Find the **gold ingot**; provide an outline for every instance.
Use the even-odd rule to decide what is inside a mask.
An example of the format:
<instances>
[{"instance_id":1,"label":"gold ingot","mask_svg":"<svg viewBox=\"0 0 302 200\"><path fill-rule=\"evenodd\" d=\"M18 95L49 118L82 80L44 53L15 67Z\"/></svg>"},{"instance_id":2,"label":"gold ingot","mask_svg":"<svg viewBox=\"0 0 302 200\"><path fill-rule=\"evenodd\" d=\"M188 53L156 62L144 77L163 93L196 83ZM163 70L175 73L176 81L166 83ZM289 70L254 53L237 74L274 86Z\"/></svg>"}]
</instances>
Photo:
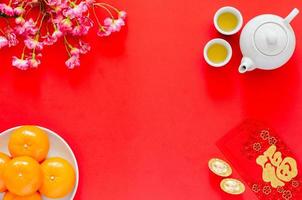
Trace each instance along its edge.
<instances>
[{"instance_id":1,"label":"gold ingot","mask_svg":"<svg viewBox=\"0 0 302 200\"><path fill-rule=\"evenodd\" d=\"M245 188L244 184L240 181L236 179L230 178L225 178L227 179L223 179L220 184L221 189L225 192L229 194L236 195L238 195L244 193L245 189Z\"/></svg>"},{"instance_id":2,"label":"gold ingot","mask_svg":"<svg viewBox=\"0 0 302 200\"><path fill-rule=\"evenodd\" d=\"M216 158L213 158L209 160L208 165L210 170L215 174L222 177L227 177L231 175L232 173L232 169L228 163L220 159Z\"/></svg>"}]
</instances>

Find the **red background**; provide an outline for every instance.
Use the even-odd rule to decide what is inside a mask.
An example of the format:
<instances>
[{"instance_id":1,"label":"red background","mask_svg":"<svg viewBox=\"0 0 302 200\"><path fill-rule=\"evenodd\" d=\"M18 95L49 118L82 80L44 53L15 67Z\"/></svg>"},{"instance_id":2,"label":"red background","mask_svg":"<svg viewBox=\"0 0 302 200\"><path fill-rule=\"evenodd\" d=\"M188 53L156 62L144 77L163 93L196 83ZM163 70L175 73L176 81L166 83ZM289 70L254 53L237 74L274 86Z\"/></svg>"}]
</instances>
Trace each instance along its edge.
<instances>
[{"instance_id":1,"label":"red background","mask_svg":"<svg viewBox=\"0 0 302 200\"><path fill-rule=\"evenodd\" d=\"M211 174L207 168L207 160L212 157L224 157L215 144L223 135L246 118L252 118L268 122L282 137L296 155L302 155L301 137L302 122L302 68L302 13L292 22L297 38L297 47L294 55L287 65L275 71L256 71L241 75L237 71L241 56L238 45L239 35L227 37L233 46L234 55L230 63L224 68L216 69L207 66L202 57L203 47L207 41L215 37L223 37L214 30L212 18L217 9L225 5L235 6L242 11L245 22L258 14L271 13L285 16L295 7L302 9L302 2L298 0L262 1L263 0L243 1L193 0L187 1L173 0L129 0L119 1L113 0L108 2L128 11L129 16L126 28L109 38L103 39L91 33L86 40L91 42L92 52L82 58L82 66L72 71L65 68L64 63L66 57L63 46L50 47L44 51L43 64L39 69L26 72L22 72L11 67L11 55L20 54L20 49L1 49L0 54L0 127L1 131L20 124L37 124L54 130L66 139L74 150L79 162L80 170L80 184L76 200L131 200L136 199L141 200L228 199L218 188L218 179ZM249 188L244 195L235 199L255 199Z\"/></svg>"}]
</instances>

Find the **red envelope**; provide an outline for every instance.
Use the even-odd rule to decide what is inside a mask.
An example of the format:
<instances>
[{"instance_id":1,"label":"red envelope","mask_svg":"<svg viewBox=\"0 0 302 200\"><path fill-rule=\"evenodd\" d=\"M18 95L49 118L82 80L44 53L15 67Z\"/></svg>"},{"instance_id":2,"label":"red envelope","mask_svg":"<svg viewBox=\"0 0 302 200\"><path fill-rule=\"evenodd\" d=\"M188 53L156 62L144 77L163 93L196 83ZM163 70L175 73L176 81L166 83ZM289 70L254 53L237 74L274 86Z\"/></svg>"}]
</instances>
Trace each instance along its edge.
<instances>
[{"instance_id":1,"label":"red envelope","mask_svg":"<svg viewBox=\"0 0 302 200\"><path fill-rule=\"evenodd\" d=\"M300 163L295 155L293 155L289 149L275 131L264 124L256 121L248 120L232 130L217 142L217 145L232 165L238 172L246 183L259 199L286 200L302 199L302 180L299 171L302 173Z\"/></svg>"}]
</instances>

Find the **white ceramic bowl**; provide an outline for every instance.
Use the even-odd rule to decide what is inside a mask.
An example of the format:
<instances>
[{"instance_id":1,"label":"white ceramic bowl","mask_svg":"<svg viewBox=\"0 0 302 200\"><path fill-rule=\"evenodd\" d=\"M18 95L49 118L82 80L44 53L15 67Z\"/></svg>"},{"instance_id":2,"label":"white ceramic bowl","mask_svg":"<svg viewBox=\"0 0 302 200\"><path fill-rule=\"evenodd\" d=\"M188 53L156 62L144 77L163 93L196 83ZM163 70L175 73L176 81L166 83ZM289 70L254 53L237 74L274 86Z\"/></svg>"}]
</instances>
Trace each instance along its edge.
<instances>
[{"instance_id":1,"label":"white ceramic bowl","mask_svg":"<svg viewBox=\"0 0 302 200\"><path fill-rule=\"evenodd\" d=\"M59 199L54 199L57 200L73 200L75 196L78 187L79 179L79 171L77 161L75 156L73 152L69 146L64 139L54 132L46 128L42 127L39 127L44 130L47 135L48 135L50 143L50 147L49 152L47 158L54 157L60 157L65 159L66 160L74 167L76 175L76 182L73 190L71 193L64 197ZM0 151L9 154L8 147L8 143L10 135L17 127L15 127L5 131L0 134ZM53 199L42 197L43 200L53 200ZM0 193L0 199L2 199L4 195L4 193Z\"/></svg>"}]
</instances>

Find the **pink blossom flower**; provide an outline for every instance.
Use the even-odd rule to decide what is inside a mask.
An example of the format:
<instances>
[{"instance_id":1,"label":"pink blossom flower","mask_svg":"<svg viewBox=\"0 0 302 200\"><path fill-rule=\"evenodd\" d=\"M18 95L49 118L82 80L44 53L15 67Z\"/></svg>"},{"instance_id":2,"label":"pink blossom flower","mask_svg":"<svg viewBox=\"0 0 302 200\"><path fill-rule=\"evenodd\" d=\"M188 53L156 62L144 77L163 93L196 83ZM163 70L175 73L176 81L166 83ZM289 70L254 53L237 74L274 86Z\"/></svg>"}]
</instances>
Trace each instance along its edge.
<instances>
[{"instance_id":1,"label":"pink blossom flower","mask_svg":"<svg viewBox=\"0 0 302 200\"><path fill-rule=\"evenodd\" d=\"M16 57L17 56L13 56L12 63L13 66L21 70L27 70L29 68L29 64L28 61L22 58L21 59Z\"/></svg>"},{"instance_id":2,"label":"pink blossom flower","mask_svg":"<svg viewBox=\"0 0 302 200\"><path fill-rule=\"evenodd\" d=\"M48 0L46 1L48 5L53 6L55 6L61 4L61 1L59 0Z\"/></svg>"},{"instance_id":3,"label":"pink blossom flower","mask_svg":"<svg viewBox=\"0 0 302 200\"><path fill-rule=\"evenodd\" d=\"M0 36L0 48L4 48L3 47L8 45L9 42L7 38L3 36Z\"/></svg>"},{"instance_id":4,"label":"pink blossom flower","mask_svg":"<svg viewBox=\"0 0 302 200\"><path fill-rule=\"evenodd\" d=\"M52 33L52 37L58 39L59 38L64 34L58 29L56 30Z\"/></svg>"},{"instance_id":5,"label":"pink blossom flower","mask_svg":"<svg viewBox=\"0 0 302 200\"><path fill-rule=\"evenodd\" d=\"M14 16L14 11L12 7L7 5L3 3L1 3L0 6L0 12L5 14L9 16Z\"/></svg>"},{"instance_id":6,"label":"pink blossom flower","mask_svg":"<svg viewBox=\"0 0 302 200\"><path fill-rule=\"evenodd\" d=\"M80 3L73 8L75 16L77 17L81 17L83 13L87 12L88 11L88 7L85 1L81 1Z\"/></svg>"},{"instance_id":7,"label":"pink blossom flower","mask_svg":"<svg viewBox=\"0 0 302 200\"><path fill-rule=\"evenodd\" d=\"M107 26L111 26L113 23L114 21L115 20L109 17L108 17L104 19L104 25Z\"/></svg>"},{"instance_id":8,"label":"pink blossom flower","mask_svg":"<svg viewBox=\"0 0 302 200\"><path fill-rule=\"evenodd\" d=\"M93 24L93 19L92 21L89 17L83 16L78 18L77 18L79 22L82 26L86 26L90 28L93 27L94 23Z\"/></svg>"},{"instance_id":9,"label":"pink blossom flower","mask_svg":"<svg viewBox=\"0 0 302 200\"><path fill-rule=\"evenodd\" d=\"M61 0L63 1L58 1L57 3L53 2L53 3L57 5L51 5L50 4L51 8L49 12L60 15L62 15L61 11L62 12L64 10L69 8L69 4L67 4L67 1L63 0L65 1Z\"/></svg>"},{"instance_id":10,"label":"pink blossom flower","mask_svg":"<svg viewBox=\"0 0 302 200\"><path fill-rule=\"evenodd\" d=\"M40 64L41 63L40 60L37 59L33 57L29 59L28 58L28 63L29 67L33 68L37 68Z\"/></svg>"},{"instance_id":11,"label":"pink blossom flower","mask_svg":"<svg viewBox=\"0 0 302 200\"><path fill-rule=\"evenodd\" d=\"M20 16L18 15L22 15L25 11L26 10L22 7L20 6L15 8L14 9L14 14Z\"/></svg>"},{"instance_id":12,"label":"pink blossom flower","mask_svg":"<svg viewBox=\"0 0 302 200\"><path fill-rule=\"evenodd\" d=\"M43 43L38 41L38 40L31 38L29 38L25 40L24 41L25 46L29 49L33 49L42 50L43 48Z\"/></svg>"},{"instance_id":13,"label":"pink blossom flower","mask_svg":"<svg viewBox=\"0 0 302 200\"><path fill-rule=\"evenodd\" d=\"M95 0L86 0L86 4L89 6L90 6L94 5L92 4L95 3Z\"/></svg>"},{"instance_id":14,"label":"pink blossom flower","mask_svg":"<svg viewBox=\"0 0 302 200\"><path fill-rule=\"evenodd\" d=\"M4 12L4 8L5 9L7 5L3 3L0 3L0 12Z\"/></svg>"},{"instance_id":15,"label":"pink blossom flower","mask_svg":"<svg viewBox=\"0 0 302 200\"><path fill-rule=\"evenodd\" d=\"M122 18L114 19L110 18L106 18L104 21L104 25L107 26L109 31L113 32L117 32L121 30L121 27L125 25L125 23L123 19Z\"/></svg>"},{"instance_id":16,"label":"pink blossom flower","mask_svg":"<svg viewBox=\"0 0 302 200\"><path fill-rule=\"evenodd\" d=\"M74 27L72 31L71 30L72 35L77 36L87 35L90 29L93 25L93 21L87 17L81 17L79 18L78 19L78 25Z\"/></svg>"},{"instance_id":17,"label":"pink blossom flower","mask_svg":"<svg viewBox=\"0 0 302 200\"><path fill-rule=\"evenodd\" d=\"M64 8L67 6L67 1L65 0L46 0L47 4L54 7L54 9L58 9L59 7L59 9Z\"/></svg>"},{"instance_id":18,"label":"pink blossom flower","mask_svg":"<svg viewBox=\"0 0 302 200\"><path fill-rule=\"evenodd\" d=\"M58 25L60 31L64 32L68 32L72 30L72 23L70 19L68 18L66 18L62 20Z\"/></svg>"},{"instance_id":19,"label":"pink blossom flower","mask_svg":"<svg viewBox=\"0 0 302 200\"><path fill-rule=\"evenodd\" d=\"M54 18L49 21L53 22L51 23L56 26L57 29L57 25L64 19L65 19L63 15L60 13L58 13L58 14L54 16Z\"/></svg>"},{"instance_id":20,"label":"pink blossom flower","mask_svg":"<svg viewBox=\"0 0 302 200\"><path fill-rule=\"evenodd\" d=\"M16 34L11 31L13 30L7 30L6 33L6 37L8 40L8 45L9 47L16 46L19 42L17 39L16 35L14 35Z\"/></svg>"},{"instance_id":21,"label":"pink blossom flower","mask_svg":"<svg viewBox=\"0 0 302 200\"><path fill-rule=\"evenodd\" d=\"M31 58L34 58L38 60L39 59L43 56L42 55L41 53L29 53L27 61L28 60Z\"/></svg>"},{"instance_id":22,"label":"pink blossom flower","mask_svg":"<svg viewBox=\"0 0 302 200\"><path fill-rule=\"evenodd\" d=\"M71 32L73 36L80 36L85 34L86 32L81 25L77 25L77 26L73 28Z\"/></svg>"},{"instance_id":23,"label":"pink blossom flower","mask_svg":"<svg viewBox=\"0 0 302 200\"><path fill-rule=\"evenodd\" d=\"M70 54L73 56L79 57L80 51L81 50L75 47L74 47L70 50Z\"/></svg>"},{"instance_id":24,"label":"pink blossom flower","mask_svg":"<svg viewBox=\"0 0 302 200\"><path fill-rule=\"evenodd\" d=\"M60 0L48 0L46 1L48 5L53 6L59 5L61 2Z\"/></svg>"},{"instance_id":25,"label":"pink blossom flower","mask_svg":"<svg viewBox=\"0 0 302 200\"><path fill-rule=\"evenodd\" d=\"M72 69L78 66L80 66L80 64L79 57L74 55L75 56L71 56L65 63L66 66L70 69Z\"/></svg>"},{"instance_id":26,"label":"pink blossom flower","mask_svg":"<svg viewBox=\"0 0 302 200\"><path fill-rule=\"evenodd\" d=\"M80 52L81 54L85 54L91 50L91 48L89 44L81 40L79 42L80 48Z\"/></svg>"},{"instance_id":27,"label":"pink blossom flower","mask_svg":"<svg viewBox=\"0 0 302 200\"><path fill-rule=\"evenodd\" d=\"M48 34L42 37L44 40L43 41L43 45L52 45L57 42L57 37L52 37L54 36Z\"/></svg>"},{"instance_id":28,"label":"pink blossom flower","mask_svg":"<svg viewBox=\"0 0 302 200\"><path fill-rule=\"evenodd\" d=\"M72 35L77 36L87 35L89 31L92 26L90 22L85 20L81 21L83 20L79 20L79 25L75 26L72 31L71 30Z\"/></svg>"},{"instance_id":29,"label":"pink blossom flower","mask_svg":"<svg viewBox=\"0 0 302 200\"><path fill-rule=\"evenodd\" d=\"M97 33L98 36L103 37L107 37L107 36L111 35L112 32L107 28L109 27L100 27Z\"/></svg>"},{"instance_id":30,"label":"pink blossom flower","mask_svg":"<svg viewBox=\"0 0 302 200\"><path fill-rule=\"evenodd\" d=\"M21 16L20 16L16 18L15 19L15 23L17 24L21 24L21 25L25 23L25 19Z\"/></svg>"},{"instance_id":31,"label":"pink blossom flower","mask_svg":"<svg viewBox=\"0 0 302 200\"><path fill-rule=\"evenodd\" d=\"M21 35L23 34L28 35L35 35L37 33L38 29L36 26L36 24L31 17L30 19L24 22L21 26L17 26L16 28L16 32Z\"/></svg>"},{"instance_id":32,"label":"pink blossom flower","mask_svg":"<svg viewBox=\"0 0 302 200\"><path fill-rule=\"evenodd\" d=\"M63 11L63 15L71 19L73 19L77 17L81 17L83 13L87 12L88 11L88 7L85 1L81 1L83 2L79 2L81 3L77 5L76 4L74 8L70 8L66 10Z\"/></svg>"},{"instance_id":33,"label":"pink blossom flower","mask_svg":"<svg viewBox=\"0 0 302 200\"><path fill-rule=\"evenodd\" d=\"M119 18L123 19L124 21L126 19L127 15L128 14L124 11L120 11L118 14Z\"/></svg>"},{"instance_id":34,"label":"pink blossom flower","mask_svg":"<svg viewBox=\"0 0 302 200\"><path fill-rule=\"evenodd\" d=\"M73 9L71 8L66 9L68 10L63 10L63 15L66 17L70 17L68 18L72 19L76 17Z\"/></svg>"}]
</instances>

